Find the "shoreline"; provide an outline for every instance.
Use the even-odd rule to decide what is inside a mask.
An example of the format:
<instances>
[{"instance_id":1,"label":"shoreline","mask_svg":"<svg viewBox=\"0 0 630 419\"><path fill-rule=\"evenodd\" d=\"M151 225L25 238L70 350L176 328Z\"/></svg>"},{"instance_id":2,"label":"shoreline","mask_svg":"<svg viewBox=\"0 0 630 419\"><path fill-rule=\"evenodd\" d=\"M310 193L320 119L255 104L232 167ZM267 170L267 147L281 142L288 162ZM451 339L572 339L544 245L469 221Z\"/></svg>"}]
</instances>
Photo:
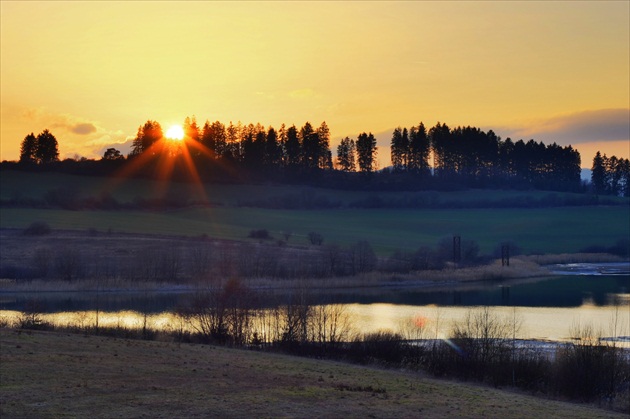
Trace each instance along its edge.
<instances>
[{"instance_id":1,"label":"shoreline","mask_svg":"<svg viewBox=\"0 0 630 419\"><path fill-rule=\"evenodd\" d=\"M376 272L356 277L339 277L290 280L258 278L239 280L246 286L255 291L282 291L307 290L315 293L390 290L424 290L428 291L451 290L459 291L473 289L492 283L501 286L535 282L554 276L568 275L580 276L580 273L549 271L549 265L540 265L532 261L530 255L513 259L514 269L500 266L500 261L496 261L492 264L477 267L434 271L421 271L405 275L385 274ZM35 279L30 280L0 279L0 295L22 294L67 293L102 293L111 294L140 293L167 294L190 293L220 288L226 281L219 279L181 284L169 282L130 282L118 278L102 280L89 279L72 281ZM620 258L613 260L606 258L599 262L591 261L595 258L583 255L544 255L545 260L573 260L577 258L590 261L578 262L567 262L571 264L579 263L600 265L611 263L630 263Z\"/></svg>"}]
</instances>

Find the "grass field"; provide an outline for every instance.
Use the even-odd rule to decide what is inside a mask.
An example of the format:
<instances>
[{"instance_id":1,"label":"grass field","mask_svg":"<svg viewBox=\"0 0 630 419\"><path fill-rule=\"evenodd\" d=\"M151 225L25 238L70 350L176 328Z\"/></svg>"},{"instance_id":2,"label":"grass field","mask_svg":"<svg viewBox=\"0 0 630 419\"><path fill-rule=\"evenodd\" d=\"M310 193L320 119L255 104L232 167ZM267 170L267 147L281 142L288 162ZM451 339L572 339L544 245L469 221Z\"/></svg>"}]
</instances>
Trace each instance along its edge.
<instances>
[{"instance_id":1,"label":"grass field","mask_svg":"<svg viewBox=\"0 0 630 419\"><path fill-rule=\"evenodd\" d=\"M1 418L114 417L226 417L387 417L396 418L419 417L444 418L451 417L540 418L613 418L626 416L588 406L547 400L487 387L437 380L411 373L272 354L202 345L130 340L60 333L20 331L0 328L0 414Z\"/></svg>"},{"instance_id":2,"label":"grass field","mask_svg":"<svg viewBox=\"0 0 630 419\"><path fill-rule=\"evenodd\" d=\"M283 231L292 231L291 244L307 245L307 232L314 231L323 235L325 242L346 245L362 239L368 240L379 253L387 254L395 249L413 250L422 245L434 246L442 237L458 234L464 239L477 240L483 253L489 253L502 241L513 240L527 253L574 253L587 246L594 245L610 246L617 240L628 236L630 229L630 209L626 207L577 207L534 209L472 209L450 210L389 210L383 209L367 210L359 209L308 211L218 207L214 208L192 208L162 212L122 211L76 211L10 208L0 208L0 228L24 228L34 221L45 221L54 229L86 230L92 228L102 231L111 230L121 232L197 236L204 234L214 238L244 240L251 229L266 229L279 240Z\"/></svg>"},{"instance_id":3,"label":"grass field","mask_svg":"<svg viewBox=\"0 0 630 419\"><path fill-rule=\"evenodd\" d=\"M609 246L630 234L630 205L532 208L436 209L378 209L342 208L319 210L276 210L238 206L239 202L265 199L276 196L322 196L332 201L347 203L375 196L374 192L328 190L301 186L271 185L206 185L168 184L138 179L125 180L47 173L40 174L24 172L2 171L0 178L1 199L8 200L18 196L41 199L52 189L60 187L73 188L82 196L96 196L107 190L120 202L157 198L170 194L192 202L201 201L204 194L215 206L193 207L157 212L134 210L108 211L67 211L66 210L0 207L0 228L24 228L35 221L46 221L53 229L63 229L108 231L192 236L207 235L214 238L244 240L253 229L266 229L278 240L284 232L291 232L290 244L308 245L307 234L312 231L323 235L325 244L349 245L359 240L368 240L379 254L387 255L396 249L413 250L423 245L434 246L442 238L457 234L464 240L474 240L480 245L482 253L489 253L503 241L512 240L526 253L573 253L592 245ZM542 191L485 191L426 192L443 203L480 201L495 202L515 197L543 199L551 193ZM404 192L379 193L382 199L404 197Z\"/></svg>"},{"instance_id":4,"label":"grass field","mask_svg":"<svg viewBox=\"0 0 630 419\"><path fill-rule=\"evenodd\" d=\"M6 170L0 172L0 199L7 200L17 197L36 199L43 199L48 191L61 187L71 189L82 197L96 197L105 192L109 193L121 203L130 203L137 199L155 199L170 195L193 201L201 201L206 197L211 203L227 206L234 206L240 203L263 200L268 198L294 196L322 197L345 206L353 202L377 196L386 201L407 196L422 196L429 200L448 206L453 203L460 206L475 202L497 203L507 199L528 198L534 200L550 198L584 198L582 194L543 191L489 190L467 190L452 192L439 192L431 191L419 192L349 191L319 188L300 185L277 185L271 184L241 185L210 184L201 186L184 183L153 181L140 179L127 179L81 176L56 173L37 173ZM610 200L627 203L629 199L606 197Z\"/></svg>"}]
</instances>

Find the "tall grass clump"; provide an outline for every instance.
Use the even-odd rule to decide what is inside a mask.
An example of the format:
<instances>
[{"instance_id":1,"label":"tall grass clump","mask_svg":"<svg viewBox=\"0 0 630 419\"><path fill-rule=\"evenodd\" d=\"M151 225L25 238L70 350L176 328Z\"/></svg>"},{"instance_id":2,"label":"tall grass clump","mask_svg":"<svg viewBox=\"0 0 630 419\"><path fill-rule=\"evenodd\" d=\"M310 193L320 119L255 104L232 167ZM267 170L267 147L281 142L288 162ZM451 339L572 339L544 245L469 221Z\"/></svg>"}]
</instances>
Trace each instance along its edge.
<instances>
[{"instance_id":1,"label":"tall grass clump","mask_svg":"<svg viewBox=\"0 0 630 419\"><path fill-rule=\"evenodd\" d=\"M39 236L46 235L51 233L51 229L49 225L45 222L41 221L32 222L28 227L24 229L23 234L33 236Z\"/></svg>"},{"instance_id":2,"label":"tall grass clump","mask_svg":"<svg viewBox=\"0 0 630 419\"><path fill-rule=\"evenodd\" d=\"M585 402L604 401L613 405L620 395L626 395L626 401L621 397L620 402L628 404L627 394L630 389L630 360L624 350L613 342L603 341L597 332L589 325L576 325L571 329L572 341L559 347L556 352L556 360L553 371L554 392L562 397Z\"/></svg>"}]
</instances>

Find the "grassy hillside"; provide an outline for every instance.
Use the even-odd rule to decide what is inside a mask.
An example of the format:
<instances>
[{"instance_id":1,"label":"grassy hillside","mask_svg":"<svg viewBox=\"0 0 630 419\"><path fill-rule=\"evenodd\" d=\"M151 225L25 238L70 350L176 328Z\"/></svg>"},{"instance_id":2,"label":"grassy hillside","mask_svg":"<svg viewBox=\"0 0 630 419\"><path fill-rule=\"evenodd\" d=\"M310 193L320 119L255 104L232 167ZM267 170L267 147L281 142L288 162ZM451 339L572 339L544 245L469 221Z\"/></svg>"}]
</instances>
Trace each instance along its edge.
<instances>
[{"instance_id":1,"label":"grassy hillside","mask_svg":"<svg viewBox=\"0 0 630 419\"><path fill-rule=\"evenodd\" d=\"M437 380L410 373L256 352L201 345L129 340L45 332L22 332L0 328L0 415L4 418L41 417L252 417L486 417L517 418L524 417L587 418L619 417L623 415L586 406L546 400L485 387Z\"/></svg>"},{"instance_id":2,"label":"grassy hillside","mask_svg":"<svg viewBox=\"0 0 630 419\"><path fill-rule=\"evenodd\" d=\"M81 196L96 196L107 191L121 203L169 196L184 202L200 202L204 199L216 205L189 207L157 212L134 210L104 211L67 211L59 209L45 209L0 207L0 228L24 228L34 221L46 221L52 228L128 232L194 236L205 235L216 238L243 240L253 229L266 229L278 240L284 232L291 232L290 244L308 245L307 234L312 231L323 235L325 244L347 245L363 239L369 241L379 254L388 254L396 249L413 250L423 245L434 246L441 238L455 234L478 242L482 252L489 253L502 241L513 240L527 253L559 253L574 252L591 245L609 246L619 239L627 237L630 231L630 206L579 206L536 208L457 208L467 203L542 200L585 196L572 194L554 194L538 191L498 191L422 192L422 197L450 208L393 209L389 208L358 208L350 206L353 202L369 200L377 196L383 201L404 199L410 195L404 192L377 192L327 190L302 186L272 185L203 185L171 184L142 180L124 180L47 173L43 174L3 171L0 181L2 199L6 201L19 197L43 200L49 191L62 187L73 190ZM244 202L313 199L313 196L341 204L332 209L266 209L238 205Z\"/></svg>"},{"instance_id":3,"label":"grassy hillside","mask_svg":"<svg viewBox=\"0 0 630 419\"><path fill-rule=\"evenodd\" d=\"M585 195L572 193L540 191L518 191L470 190L451 192L426 191L422 192L348 191L319 188L300 185L274 185L270 184L248 185L230 185L218 184L198 185L137 179L126 179L68 175L59 173L36 173L5 170L0 173L0 199L7 200L18 197L34 199L43 199L49 191L59 188L66 188L84 197L92 196L96 197L103 193L108 193L121 203L128 203L138 199L155 199L167 196L198 202L206 199L211 203L226 206L235 206L239 204L257 202L269 199L285 199L292 198L325 199L341 206L345 206L377 197L385 202L405 198L417 198L426 204L447 207L459 207L480 202L488 204L499 204L506 201L527 203L527 201L548 200L583 199ZM629 199L606 197L613 202L628 202Z\"/></svg>"},{"instance_id":4,"label":"grassy hillside","mask_svg":"<svg viewBox=\"0 0 630 419\"><path fill-rule=\"evenodd\" d=\"M378 252L387 253L397 249L415 249L422 245L434 246L441 238L455 233L478 242L483 252L489 253L500 241L513 240L526 252L541 253L571 253L591 245L609 246L617 240L627 236L630 229L630 210L626 207L578 207L535 209L472 209L450 210L372 210L358 209L311 211L257 209L253 208L193 208L162 212L122 211L76 211L33 209L0 208L0 228L24 228L34 221L44 220L53 228L84 230L91 228L128 232L193 236L206 235L217 238L243 240L252 229L266 229L278 240L284 230L293 232L289 243L307 245L307 232L314 231L322 234L326 243L349 244L361 239L368 240Z\"/></svg>"}]
</instances>

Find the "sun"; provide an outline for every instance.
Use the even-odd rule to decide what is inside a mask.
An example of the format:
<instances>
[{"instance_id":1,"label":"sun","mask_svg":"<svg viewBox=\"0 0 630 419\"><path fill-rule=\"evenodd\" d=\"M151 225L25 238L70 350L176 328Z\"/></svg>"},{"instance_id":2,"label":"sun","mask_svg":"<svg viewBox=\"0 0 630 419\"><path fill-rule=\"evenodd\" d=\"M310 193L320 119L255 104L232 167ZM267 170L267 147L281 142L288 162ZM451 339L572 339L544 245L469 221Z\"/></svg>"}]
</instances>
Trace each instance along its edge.
<instances>
[{"instance_id":1,"label":"sun","mask_svg":"<svg viewBox=\"0 0 630 419\"><path fill-rule=\"evenodd\" d=\"M173 125L166 131L165 136L166 138L172 140L179 141L183 140L184 136L184 131L181 125Z\"/></svg>"}]
</instances>

